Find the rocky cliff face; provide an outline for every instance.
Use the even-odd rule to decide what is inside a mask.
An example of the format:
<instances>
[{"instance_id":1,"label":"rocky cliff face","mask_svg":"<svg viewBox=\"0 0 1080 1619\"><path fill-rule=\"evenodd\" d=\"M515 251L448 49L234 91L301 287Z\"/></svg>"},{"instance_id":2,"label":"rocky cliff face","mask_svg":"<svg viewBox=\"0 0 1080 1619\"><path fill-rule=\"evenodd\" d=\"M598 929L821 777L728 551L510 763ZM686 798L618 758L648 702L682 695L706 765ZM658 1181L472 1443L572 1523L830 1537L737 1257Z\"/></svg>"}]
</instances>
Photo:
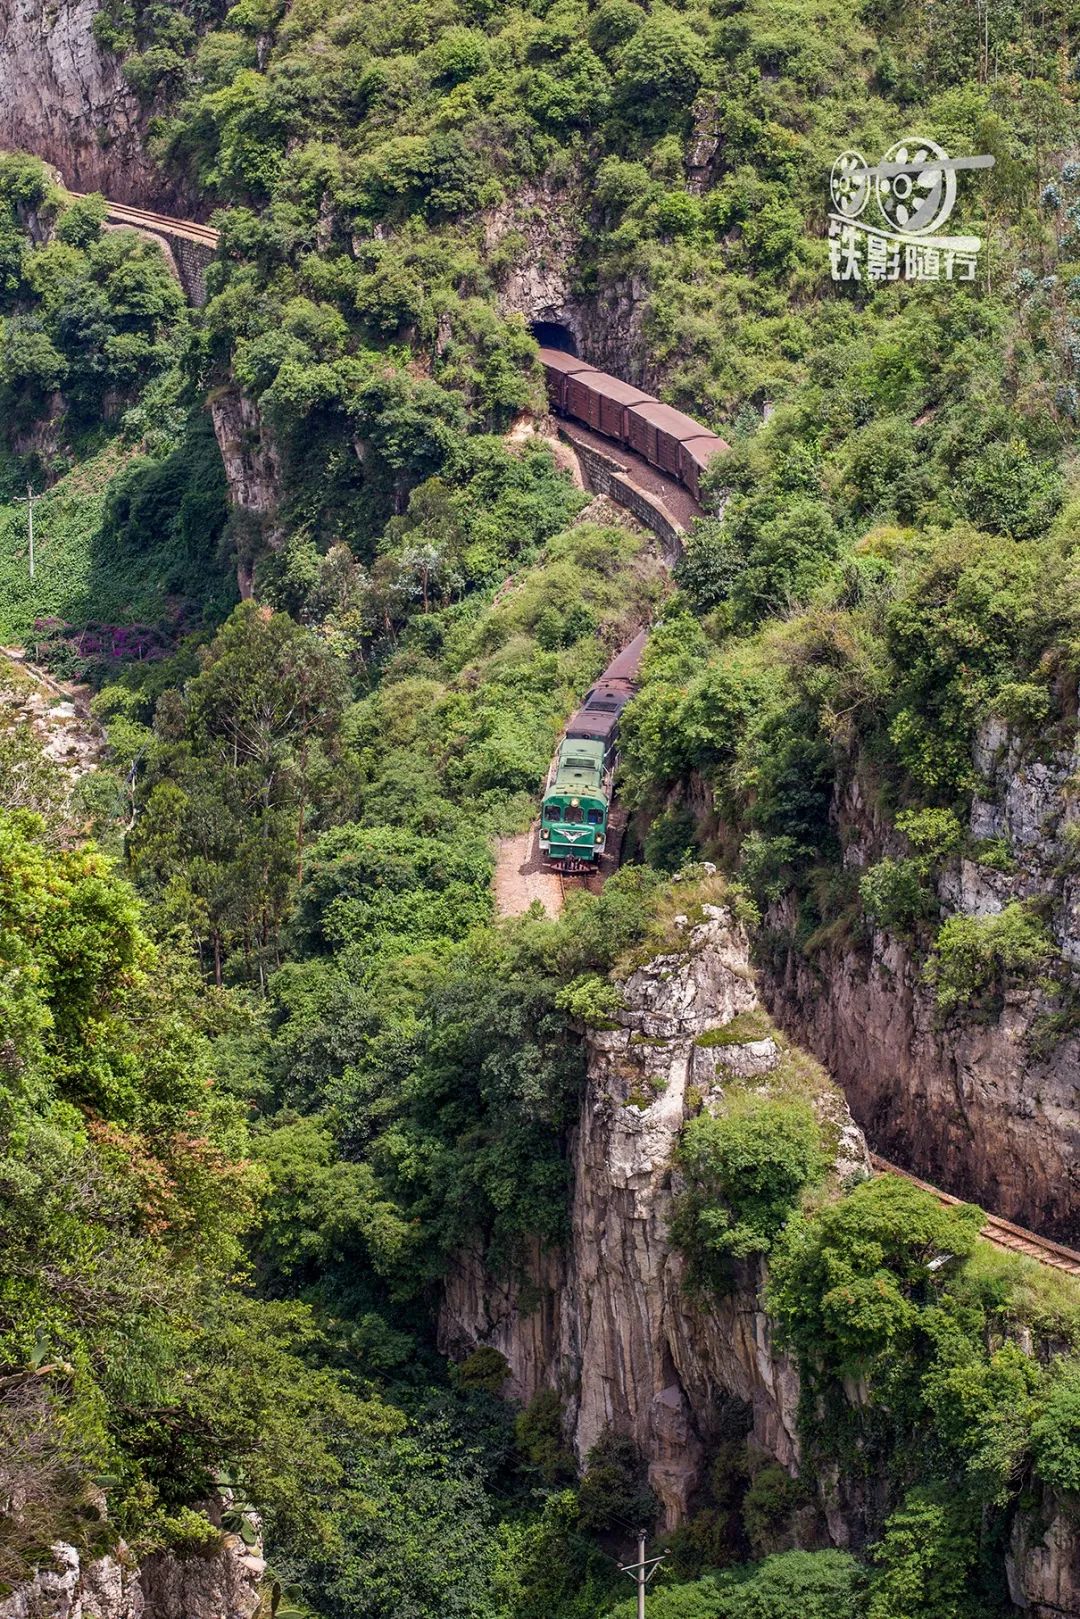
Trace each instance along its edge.
<instances>
[{"instance_id":1,"label":"rocky cliff face","mask_svg":"<svg viewBox=\"0 0 1080 1619\"><path fill-rule=\"evenodd\" d=\"M85 1560L74 1546L60 1542L52 1547L52 1564L0 1602L0 1619L251 1619L258 1607L265 1565L260 1555L248 1549L237 1535L225 1535L214 1552L181 1557L173 1553L156 1554L137 1567L122 1545L114 1555Z\"/></svg>"},{"instance_id":2,"label":"rocky cliff face","mask_svg":"<svg viewBox=\"0 0 1080 1619\"><path fill-rule=\"evenodd\" d=\"M182 200L157 172L144 147L145 120L138 101L123 79L117 59L98 47L91 30L98 0L58 0L47 7L38 0L0 0L0 146L31 152L58 168L67 187L80 191L99 190L115 200L176 211Z\"/></svg>"},{"instance_id":3,"label":"rocky cliff face","mask_svg":"<svg viewBox=\"0 0 1080 1619\"><path fill-rule=\"evenodd\" d=\"M1040 899L1061 957L1051 975L1066 986L1065 998L1035 984L1006 993L1000 1013L989 1017L962 1010L942 1021L911 946L880 929L868 940L830 945L809 960L793 946L794 916L789 903L777 906L766 922L782 943L764 977L765 998L778 1021L811 1049L842 1085L855 1116L876 1150L958 1195L979 1202L994 1212L1073 1244L1080 1242L1080 1191L1076 1168L1080 1151L1080 1036L1074 1031L1072 969L1080 960L1080 875L1074 851L1080 808L1071 788L1080 765L1080 750L1032 761L1001 725L991 722L979 736L974 758L984 784L969 813L972 846L995 840L988 859L957 858L937 883L942 914L992 915L1016 899ZM876 815L871 796L857 774L837 798L835 817L848 869L857 871L886 855L904 854L901 840Z\"/></svg>"},{"instance_id":4,"label":"rocky cliff face","mask_svg":"<svg viewBox=\"0 0 1080 1619\"><path fill-rule=\"evenodd\" d=\"M1050 1492L1046 1492L1032 1509L1018 1514L1013 1526L1006 1563L1010 1597L1031 1619L1075 1619L1080 1612L1080 1534L1074 1513Z\"/></svg>"},{"instance_id":5,"label":"rocky cliff face","mask_svg":"<svg viewBox=\"0 0 1080 1619\"><path fill-rule=\"evenodd\" d=\"M699 1106L722 1107L726 1085L749 1079L766 1085L781 1056L771 1036L709 1045L698 1038L758 1006L745 935L726 907L705 905L701 919L683 918L681 947L642 966L625 982L617 1029L588 1033L589 1080L573 1148L572 1236L566 1253L534 1253L527 1291L487 1277L478 1256L463 1255L447 1287L441 1322L442 1344L456 1358L485 1343L501 1350L511 1367L514 1393L524 1401L547 1385L564 1397L570 1434L581 1458L607 1427L632 1436L648 1460L650 1482L662 1502L669 1528L684 1518L701 1481L710 1447L728 1430L733 1406L747 1409L753 1443L792 1471L798 1462L796 1371L775 1346L760 1296L761 1270L748 1266L735 1293L709 1305L694 1301L684 1289L683 1263L667 1239L672 1197L671 1153L684 1120ZM840 1143L841 1175L865 1165L865 1146L838 1093L822 1077L815 1104L833 1120Z\"/></svg>"},{"instance_id":6,"label":"rocky cliff face","mask_svg":"<svg viewBox=\"0 0 1080 1619\"><path fill-rule=\"evenodd\" d=\"M281 490L280 460L269 430L256 405L237 387L226 387L210 396L210 411L226 477L237 554L238 586L242 600L252 596L254 562L264 547L279 544L280 534L276 519Z\"/></svg>"},{"instance_id":7,"label":"rocky cliff face","mask_svg":"<svg viewBox=\"0 0 1080 1619\"><path fill-rule=\"evenodd\" d=\"M629 275L600 299L582 296L577 284L577 257L585 226L587 202L573 184L560 190L537 186L519 188L512 198L489 214L485 227L485 245L489 254L510 255L510 264L500 286L499 303L503 314L520 313L528 323L551 323L564 327L572 336L576 351L596 366L653 391L659 387L662 375L650 365L643 331L648 296L642 279Z\"/></svg>"}]
</instances>

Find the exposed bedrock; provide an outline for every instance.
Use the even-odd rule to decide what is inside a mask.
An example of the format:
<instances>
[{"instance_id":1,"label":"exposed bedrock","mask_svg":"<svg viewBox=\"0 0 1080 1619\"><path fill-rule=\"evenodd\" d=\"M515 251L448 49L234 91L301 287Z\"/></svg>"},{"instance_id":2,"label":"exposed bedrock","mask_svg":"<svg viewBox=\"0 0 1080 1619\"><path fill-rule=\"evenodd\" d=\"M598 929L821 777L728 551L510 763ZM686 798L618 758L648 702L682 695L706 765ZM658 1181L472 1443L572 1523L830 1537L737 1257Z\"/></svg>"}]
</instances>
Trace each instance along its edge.
<instances>
[{"instance_id":1,"label":"exposed bedrock","mask_svg":"<svg viewBox=\"0 0 1080 1619\"><path fill-rule=\"evenodd\" d=\"M565 1253L534 1254L526 1288L488 1277L478 1255L463 1255L447 1287L441 1322L442 1346L458 1358L480 1344L496 1346L510 1362L515 1396L526 1401L541 1387L554 1387L564 1399L569 1430L580 1458L607 1427L633 1437L648 1460L650 1478L671 1527L686 1515L713 1446L740 1401L749 1407L752 1442L787 1468L796 1469L798 1380L794 1367L776 1348L762 1303L760 1267L747 1267L736 1292L708 1307L690 1297L683 1286L683 1263L667 1238L672 1198L671 1156L677 1133L699 1100L722 1107L725 1069L743 1076L768 1073L778 1058L770 1038L720 1047L695 1045L695 1038L757 1005L745 934L725 908L706 906L704 922L684 924L685 948L642 966L626 981L618 1029L588 1033L589 1081L572 1147L573 1187L570 1243ZM837 1092L827 1088L818 1102L836 1118L849 1170L864 1162L865 1147Z\"/></svg>"},{"instance_id":2,"label":"exposed bedrock","mask_svg":"<svg viewBox=\"0 0 1080 1619\"><path fill-rule=\"evenodd\" d=\"M990 1012L960 1011L943 1020L910 945L880 930L866 942L828 944L809 959L792 944L794 909L785 901L765 920L773 938L762 990L776 1020L813 1052L843 1087L852 1111L874 1149L957 1195L1070 1244L1080 1243L1080 1038L1062 1015L1063 1001L1035 982L1008 992ZM1068 828L1080 821L1080 806L1071 789L1080 761L1078 750L1040 761L1025 760L1018 745L996 722L983 728L974 756L985 783L970 812L972 840L1005 839L1014 869L1004 871L970 858L955 859L937 883L942 914L990 915L1014 900L1039 898L1061 959L1049 965L1048 977L1066 985L1080 956L1080 874ZM908 851L875 810L873 796L857 775L836 798L835 817L848 869L857 871L883 857Z\"/></svg>"},{"instance_id":3,"label":"exposed bedrock","mask_svg":"<svg viewBox=\"0 0 1080 1619\"><path fill-rule=\"evenodd\" d=\"M122 1543L114 1554L87 1560L74 1546L60 1542L51 1547L51 1565L0 1601L0 1619L251 1619L258 1607L265 1568L262 1556L246 1547L238 1536L230 1534L212 1551L181 1556L171 1552L155 1554L138 1567Z\"/></svg>"},{"instance_id":4,"label":"exposed bedrock","mask_svg":"<svg viewBox=\"0 0 1080 1619\"><path fill-rule=\"evenodd\" d=\"M243 600L252 597L254 563L265 547L273 548L280 542L281 532L277 519L281 490L281 461L272 436L255 403L234 384L213 392L208 403L225 473L237 559L238 587Z\"/></svg>"},{"instance_id":5,"label":"exposed bedrock","mask_svg":"<svg viewBox=\"0 0 1080 1619\"><path fill-rule=\"evenodd\" d=\"M145 119L136 97L125 82L117 59L98 45L91 32L98 0L59 0L46 7L38 0L0 0L0 147L31 152L58 168L66 185L75 190L99 190L115 200L176 212L183 199L165 182L144 148Z\"/></svg>"},{"instance_id":6,"label":"exposed bedrock","mask_svg":"<svg viewBox=\"0 0 1080 1619\"><path fill-rule=\"evenodd\" d=\"M524 185L486 217L485 242L488 253L509 254L510 266L500 285L499 302L503 314L520 313L529 324L540 322L565 327L577 352L597 367L655 392L662 375L650 365L643 333L647 294L644 282L630 276L598 296L584 296L579 290L577 258L585 226L586 201L572 184L555 190L542 185Z\"/></svg>"},{"instance_id":7,"label":"exposed bedrock","mask_svg":"<svg viewBox=\"0 0 1080 1619\"><path fill-rule=\"evenodd\" d=\"M699 1101L719 1109L732 1076L767 1079L778 1058L771 1037L721 1045L696 1042L702 1032L720 1027L757 1005L744 933L725 908L704 907L705 921L684 925L685 948L651 961L628 977L618 1029L588 1034L588 1084L571 1149L573 1176L571 1235L565 1252L532 1252L522 1284L489 1276L478 1253L462 1254L447 1284L440 1322L441 1346L457 1360L483 1344L499 1348L512 1370L508 1394L524 1402L545 1386L558 1390L579 1460L607 1427L633 1437L648 1460L650 1482L663 1503L667 1530L691 1514L709 1457L740 1405L748 1411L751 1445L793 1473L800 1467L798 1370L777 1347L762 1299L765 1275L760 1265L744 1269L735 1293L709 1307L685 1290L683 1266L667 1237L673 1195L672 1148L684 1118ZM1080 1619L1080 1544L1071 1513L1046 1492L1041 1500L1028 1498L1013 1520L1007 1566L1012 1600L1032 1619ZM817 1510L808 1513L804 1542L861 1549L888 1507L888 1480L869 1487L835 1469L817 1474ZM815 1106L832 1120L838 1142L836 1173L843 1178L865 1166L865 1143L840 1094L822 1076Z\"/></svg>"},{"instance_id":8,"label":"exposed bedrock","mask_svg":"<svg viewBox=\"0 0 1080 1619\"><path fill-rule=\"evenodd\" d=\"M1044 1492L1029 1510L1018 1514L1014 1522L1006 1562L1010 1597L1030 1619L1075 1619L1080 1612L1080 1535L1075 1516L1052 1492Z\"/></svg>"}]
</instances>

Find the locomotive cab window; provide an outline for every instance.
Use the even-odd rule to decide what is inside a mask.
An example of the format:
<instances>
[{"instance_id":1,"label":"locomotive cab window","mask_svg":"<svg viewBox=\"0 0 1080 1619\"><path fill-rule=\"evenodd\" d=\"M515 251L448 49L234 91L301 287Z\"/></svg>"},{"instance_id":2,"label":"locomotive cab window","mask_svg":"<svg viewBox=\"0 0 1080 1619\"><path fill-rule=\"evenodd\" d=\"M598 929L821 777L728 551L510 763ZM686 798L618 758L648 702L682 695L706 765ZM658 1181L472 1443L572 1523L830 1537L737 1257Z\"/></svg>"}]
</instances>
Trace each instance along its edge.
<instances>
[{"instance_id":1,"label":"locomotive cab window","mask_svg":"<svg viewBox=\"0 0 1080 1619\"><path fill-rule=\"evenodd\" d=\"M543 820L550 822L556 822L559 820L560 808L557 804L549 803L544 805L543 810Z\"/></svg>"},{"instance_id":2,"label":"locomotive cab window","mask_svg":"<svg viewBox=\"0 0 1080 1619\"><path fill-rule=\"evenodd\" d=\"M562 817L565 822L570 823L580 823L583 818L583 813L580 806L568 805L563 808Z\"/></svg>"},{"instance_id":3,"label":"locomotive cab window","mask_svg":"<svg viewBox=\"0 0 1080 1619\"><path fill-rule=\"evenodd\" d=\"M603 814L602 810L593 808L588 810L588 820L589 824L596 825L602 824L603 818Z\"/></svg>"}]
</instances>

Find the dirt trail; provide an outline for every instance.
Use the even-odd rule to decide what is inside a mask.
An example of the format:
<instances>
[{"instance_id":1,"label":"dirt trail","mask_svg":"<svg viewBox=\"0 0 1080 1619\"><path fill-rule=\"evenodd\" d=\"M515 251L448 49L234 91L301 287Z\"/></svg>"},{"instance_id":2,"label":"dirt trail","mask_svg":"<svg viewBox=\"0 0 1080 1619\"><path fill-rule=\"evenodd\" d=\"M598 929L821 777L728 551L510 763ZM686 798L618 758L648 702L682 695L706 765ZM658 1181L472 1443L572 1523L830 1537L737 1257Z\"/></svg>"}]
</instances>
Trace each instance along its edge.
<instances>
[{"instance_id":1,"label":"dirt trail","mask_svg":"<svg viewBox=\"0 0 1080 1619\"><path fill-rule=\"evenodd\" d=\"M537 900L550 917L558 916L562 909L563 890L559 875L543 869L534 823L527 833L500 840L494 879L494 891L497 911L501 916L522 915Z\"/></svg>"},{"instance_id":2,"label":"dirt trail","mask_svg":"<svg viewBox=\"0 0 1080 1619\"><path fill-rule=\"evenodd\" d=\"M537 900L549 916L556 917L561 913L566 893L583 888L595 894L600 892L604 883L619 867L627 820L625 810L617 804L611 809L606 849L600 860L598 871L563 877L544 868L539 848L536 822L525 834L500 840L494 877L494 893L498 915L509 916L522 914Z\"/></svg>"}]
</instances>

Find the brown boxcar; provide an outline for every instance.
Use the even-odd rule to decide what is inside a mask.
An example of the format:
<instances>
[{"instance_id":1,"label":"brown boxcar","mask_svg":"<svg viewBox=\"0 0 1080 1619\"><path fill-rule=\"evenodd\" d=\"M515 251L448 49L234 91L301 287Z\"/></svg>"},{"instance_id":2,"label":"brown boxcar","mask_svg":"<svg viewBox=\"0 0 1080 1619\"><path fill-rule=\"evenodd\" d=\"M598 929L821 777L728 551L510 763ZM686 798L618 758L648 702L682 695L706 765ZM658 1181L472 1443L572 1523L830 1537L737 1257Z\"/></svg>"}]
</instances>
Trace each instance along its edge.
<instances>
[{"instance_id":1,"label":"brown boxcar","mask_svg":"<svg viewBox=\"0 0 1080 1619\"><path fill-rule=\"evenodd\" d=\"M627 441L628 446L653 464L657 464L656 445L656 428L649 416L646 405L627 408Z\"/></svg>"},{"instance_id":2,"label":"brown boxcar","mask_svg":"<svg viewBox=\"0 0 1080 1619\"><path fill-rule=\"evenodd\" d=\"M601 384L607 380L604 373L591 369L567 377L567 397L566 412L589 427L600 432L600 417L602 394Z\"/></svg>"},{"instance_id":3,"label":"brown boxcar","mask_svg":"<svg viewBox=\"0 0 1080 1619\"><path fill-rule=\"evenodd\" d=\"M704 430L701 424L670 406L657 402L629 406L629 443L655 465L677 479L680 475L680 458L679 447L682 442L702 437Z\"/></svg>"},{"instance_id":4,"label":"brown boxcar","mask_svg":"<svg viewBox=\"0 0 1080 1619\"><path fill-rule=\"evenodd\" d=\"M549 396L556 411L567 410L567 387L569 378L574 374L592 369L588 362L565 352L548 348L540 348L539 356L545 372Z\"/></svg>"},{"instance_id":5,"label":"brown boxcar","mask_svg":"<svg viewBox=\"0 0 1080 1619\"><path fill-rule=\"evenodd\" d=\"M595 373L590 379L590 385L599 395L600 402L599 431L624 444L627 438L627 407L651 402L651 396L626 383L602 373Z\"/></svg>"},{"instance_id":6,"label":"brown boxcar","mask_svg":"<svg viewBox=\"0 0 1080 1619\"><path fill-rule=\"evenodd\" d=\"M693 419L624 382L590 366L588 362L558 350L540 348L553 408L639 453L654 466L681 482L697 501L700 497L700 476L714 455L728 450L728 445Z\"/></svg>"},{"instance_id":7,"label":"brown boxcar","mask_svg":"<svg viewBox=\"0 0 1080 1619\"><path fill-rule=\"evenodd\" d=\"M600 682L608 682L621 680L634 681L640 665L648 638L648 631L644 629L619 652L600 678Z\"/></svg>"},{"instance_id":8,"label":"brown boxcar","mask_svg":"<svg viewBox=\"0 0 1080 1619\"><path fill-rule=\"evenodd\" d=\"M685 441L680 446L680 477L684 485L696 499L700 501L700 477L715 456L729 451L729 445L719 436L711 434L703 434L699 437Z\"/></svg>"}]
</instances>

